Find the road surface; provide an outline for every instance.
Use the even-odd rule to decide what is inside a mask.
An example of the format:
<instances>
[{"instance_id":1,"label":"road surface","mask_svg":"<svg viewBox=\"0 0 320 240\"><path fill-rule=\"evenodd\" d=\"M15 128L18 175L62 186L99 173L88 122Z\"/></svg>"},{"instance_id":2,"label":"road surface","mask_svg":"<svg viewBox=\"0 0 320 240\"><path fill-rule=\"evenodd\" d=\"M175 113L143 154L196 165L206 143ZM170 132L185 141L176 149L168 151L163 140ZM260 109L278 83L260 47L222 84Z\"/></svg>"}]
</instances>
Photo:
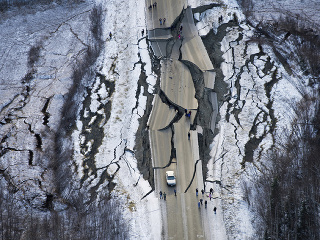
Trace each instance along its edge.
<instances>
[{"instance_id":1,"label":"road surface","mask_svg":"<svg viewBox=\"0 0 320 240\"><path fill-rule=\"evenodd\" d=\"M168 195L166 201L161 200L164 239L208 239L210 232L208 225L204 223L203 215L207 213L203 205L198 209L198 201L203 197L200 191L204 188L202 172L202 163L199 159L198 136L197 131L189 130L196 116L199 103L195 97L196 92L190 70L181 60L190 62L198 67L204 73L205 87L213 88L214 82L214 76L213 67L205 48L194 24L191 9L186 7L186 1L180 0L167 0L157 1L157 7L147 8L155 2L146 0L148 38L155 56L161 59L161 71L160 86L162 97L165 96L168 101L162 102L160 94L156 94L152 111L148 124L149 128L152 158L155 176L155 187L158 194L160 190ZM177 187L170 187L166 186L165 173L169 170L173 170L177 177ZM160 26L159 17L166 18L166 23ZM185 117L184 108L191 112L191 117ZM183 28L179 39L177 27L179 31L181 24ZM176 29L171 29L171 23L176 23ZM199 197L196 196L196 188L199 188ZM174 195L174 188L177 192L177 196ZM215 95L211 95L214 102ZM187 136L190 131L190 140Z\"/></svg>"}]
</instances>

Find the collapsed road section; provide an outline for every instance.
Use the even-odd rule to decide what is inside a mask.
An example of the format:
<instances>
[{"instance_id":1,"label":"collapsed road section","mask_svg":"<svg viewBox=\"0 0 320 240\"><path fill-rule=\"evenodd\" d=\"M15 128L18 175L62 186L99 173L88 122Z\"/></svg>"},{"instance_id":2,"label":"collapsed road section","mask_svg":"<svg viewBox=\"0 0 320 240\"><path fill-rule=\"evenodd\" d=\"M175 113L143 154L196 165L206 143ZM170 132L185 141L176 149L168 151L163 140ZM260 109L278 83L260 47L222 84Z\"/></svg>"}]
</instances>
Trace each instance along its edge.
<instances>
[{"instance_id":1,"label":"collapsed road section","mask_svg":"<svg viewBox=\"0 0 320 240\"><path fill-rule=\"evenodd\" d=\"M217 105L216 95L213 91L215 76L215 71L193 21L192 8L186 6L186 1L165 1L156 2L146 1L148 40L154 56L160 60L161 66L160 87L159 92L155 94L152 111L148 123L156 192L165 192L167 197L161 204L164 237L178 239L195 239L201 237L212 239L215 229L211 229L204 222L205 213L198 209L197 204L199 200L195 193L197 189L205 189L203 170L206 164L205 159L210 155L204 149L209 149L209 145L212 140L215 127L215 121L218 110ZM176 172L176 188L166 186L165 173L168 169ZM199 142L201 153L199 156ZM166 18L165 23L162 21Z\"/></svg>"}]
</instances>

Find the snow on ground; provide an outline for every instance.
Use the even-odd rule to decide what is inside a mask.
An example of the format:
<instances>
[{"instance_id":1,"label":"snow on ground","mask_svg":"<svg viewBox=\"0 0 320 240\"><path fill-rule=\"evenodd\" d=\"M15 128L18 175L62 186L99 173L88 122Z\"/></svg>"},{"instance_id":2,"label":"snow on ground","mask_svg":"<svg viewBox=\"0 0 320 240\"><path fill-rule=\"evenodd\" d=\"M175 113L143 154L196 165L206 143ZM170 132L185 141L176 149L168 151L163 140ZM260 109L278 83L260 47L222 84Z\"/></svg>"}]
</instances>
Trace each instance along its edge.
<instances>
[{"instance_id":1,"label":"snow on ground","mask_svg":"<svg viewBox=\"0 0 320 240\"><path fill-rule=\"evenodd\" d=\"M36 148L37 143L34 134L50 133L50 127L54 132L59 127L61 108L65 100L63 95L67 93L72 83L70 78L76 58L80 59L88 43L88 34L90 27L89 15L92 8L92 2L68 7L53 4L45 9L30 9L30 13L25 14L8 12L11 16L0 22L2 30L0 35L1 45L0 51L1 67L0 92L1 122L6 123L4 117L10 116L10 110L19 108L24 103L26 87L22 80L32 67L37 70L30 84L30 97L18 115L10 119L13 125L7 124L1 125L0 130L1 138L9 137L1 147L14 149L1 157L0 167L8 172L13 178L14 184L28 190L28 195L35 195L24 198L31 199L36 206L42 206L46 199L45 191L54 192L47 184L53 183L53 176L37 165L43 164L34 162L32 167L28 162L30 151ZM140 58L146 64L145 68L149 85L148 91L152 92L156 78L151 69L151 64L146 39L141 37L141 30L146 28L144 1L115 1L96 1L102 4L105 17L104 26L104 36L105 44L104 54L98 58L96 65L99 73L105 76L107 81L115 83L115 92L109 97L110 88L97 77L94 82L89 106L84 109L84 118L90 117L90 113L98 113L90 119L86 130L95 123L97 116L105 114L103 109L98 110L100 105L112 102L111 116L104 128L104 139L94 159L98 177L91 175L83 185L90 186L97 184L105 167L110 165L109 174L113 175L119 165L120 169L114 181L118 183L113 192L115 198L123 207L125 216L130 226L132 239L158 239L161 235L161 218L158 198L152 193L142 199L151 189L138 170L136 160L130 151L124 149L133 150L138 123L138 118L142 116L146 105L146 97L142 95L143 88L138 100L135 98L138 80L141 70ZM84 153L81 145L86 141L86 136L80 132L85 124L78 120L77 129L73 134L74 144L74 159L77 166L77 174L74 178L75 183L82 177L85 167L83 163ZM40 49L39 61L33 66L28 66L28 55L30 47L39 45ZM50 97L50 103L46 111L50 113L48 127L43 124L44 113L40 112ZM45 136L41 139L44 146L53 145ZM86 142L88 152L93 148L94 140ZM103 192L105 184L99 186L99 191ZM43 186L39 187L38 179L42 181ZM112 33L111 40L108 32ZM135 108L137 100L139 105Z\"/></svg>"},{"instance_id":2,"label":"snow on ground","mask_svg":"<svg viewBox=\"0 0 320 240\"><path fill-rule=\"evenodd\" d=\"M317 0L299 0L301 1L291 0L278 1L270 0L266 0L264 1L254 1L254 5L253 10L255 15L259 19L267 21L276 18L281 14L286 13L295 18L304 19L309 27L315 26L320 27L318 20L320 8L319 1Z\"/></svg>"},{"instance_id":3,"label":"snow on ground","mask_svg":"<svg viewBox=\"0 0 320 240\"><path fill-rule=\"evenodd\" d=\"M252 223L254 217L249 210L242 187L242 179L250 179L250 176L259 173L259 169L263 166L263 162L268 160L263 158L268 149L272 147L273 137L280 134L284 129L288 129L288 125L294 115L292 104L300 100L302 96L299 91L301 76L298 72L290 76L277 59L272 51L268 46L264 46L262 53L256 43L245 43L254 34L251 27L242 22L240 27L227 27L227 35L223 38L221 45L224 61L221 66L225 81L228 85L230 95L226 96L230 98L220 107L219 112L221 119L216 126L220 131L213 141L211 154L212 158L208 165L208 180L220 180L223 187L221 194L225 222L229 239L254 239L254 231ZM216 34L220 25L232 19L234 12L240 22L245 18L234 1L224 1L226 6L213 8L195 16L198 21L197 26L200 35L206 35L211 27ZM263 139L258 145L252 156L253 161L243 163L246 153L246 144L254 137L258 138L263 137ZM218 20L219 16L223 16L223 20L219 25ZM269 94L266 84L272 85ZM238 41L239 34L244 35L242 40ZM271 102L272 112L269 108Z\"/></svg>"},{"instance_id":4,"label":"snow on ground","mask_svg":"<svg viewBox=\"0 0 320 240\"><path fill-rule=\"evenodd\" d=\"M281 64L277 60L271 49L267 46L263 46L264 55L255 59L254 63L249 63L248 75L242 74L240 81L242 94L239 100L245 100L245 104L242 109L241 114L238 115L241 123L241 127L239 131L240 125L230 117L230 122L222 121L219 125L224 125L223 130L219 135L228 136L234 136L239 140L228 146L223 144L224 148L228 151L239 148L239 153L230 155L227 153L224 156L224 164L225 172L221 174L226 177L228 176L232 177L230 185L234 191L233 196L235 201L235 205L226 210L226 216L233 216L231 222L234 222L228 226L234 230L229 232L233 238L238 239L237 234L251 228L244 224L251 221L243 221L243 216L247 216L252 221L255 217L250 215L243 198L243 192L241 192L240 175L248 179L255 174L259 174L259 170L268 159L263 158L267 151L272 145L274 136L281 135L282 131L289 128L289 124L295 114L291 106L302 98L299 88L301 83L301 76L303 75L296 71L293 75L289 75ZM239 157L239 164L242 159L243 151L243 144L240 142L247 142L248 135L248 131L243 131L245 127L253 123L252 118L256 116L259 111L263 111L268 112L267 105L272 102L272 107L276 121L274 132L271 134L270 130L272 121L270 113L267 118L264 124L261 115L257 119L259 123L256 130L256 136L262 136L263 131L267 131L266 135L254 152L253 157L254 161L251 163L247 162L245 165L245 171L235 164L235 155ZM277 79L273 86L269 97L267 97L266 87L265 83L270 83L273 79ZM264 74L263 70L266 62L271 61L273 66ZM249 44L247 54L250 55L258 52L256 48L253 43L253 46L256 50L252 49ZM235 52L235 63L244 56L240 52ZM241 27L247 31L246 35L250 36L250 30L243 24ZM220 113L223 117L226 113L226 108L221 107ZM250 238L250 231L248 231L247 238ZM228 44L225 49L230 49ZM243 236L239 239L245 239Z\"/></svg>"},{"instance_id":5,"label":"snow on ground","mask_svg":"<svg viewBox=\"0 0 320 240\"><path fill-rule=\"evenodd\" d=\"M30 202L35 207L41 208L46 200L46 192L52 193L54 190L52 173L46 169L50 161L44 155L41 148L45 146L52 146L51 129L55 131L58 127L63 99L62 95L66 93L70 85L70 81L66 77L72 70L71 66L75 58L77 49L81 52L83 45L80 39L88 26L88 12L91 7L87 4L81 4L73 9L73 5L67 7L51 4L43 8L26 9L22 15L20 10L9 11L0 16L1 33L0 38L1 45L0 50L0 106L1 112L0 119L2 123L0 127L0 137L5 140L1 146L1 151L5 148L8 152L1 152L0 168L5 170L12 180L12 184L17 186L23 199ZM40 48L39 62L29 63L29 54L31 47ZM50 120L47 127L44 123L44 115L42 111L48 98L53 98L46 111L50 111ZM77 25L77 30L73 33L70 18L82 24ZM77 31L79 32L78 39L74 37ZM57 41L62 45L57 47Z\"/></svg>"},{"instance_id":6,"label":"snow on ground","mask_svg":"<svg viewBox=\"0 0 320 240\"><path fill-rule=\"evenodd\" d=\"M98 175L102 174L104 168L108 165L108 173L113 175L119 166L120 168L114 180L116 186L112 193L118 203L124 206L124 216L127 220L130 226L130 233L131 239L160 239L161 220L159 200L153 192L143 199L142 199L151 189L149 183L142 177L137 168L137 161L132 153L124 149L133 150L135 142L135 134L138 128L138 118L142 116L146 105L146 98L141 90L138 101L135 97L138 86L138 81L142 67L139 61L139 54L142 62L146 63L145 68L150 86L149 92L153 92L153 85L156 79L151 70L151 64L146 39L142 37L141 30L146 28L145 15L145 5L144 1L137 1L96 1L102 3L105 9L105 18L104 27L108 40L105 44L104 56L101 58L101 62L96 65L101 66L100 73L104 75L110 81L115 83L115 90L111 98L105 100L112 102L111 114L109 120L104 126L104 138L98 152L95 157L95 164L98 169ZM97 94L91 94L91 99L90 112L96 112L101 103L101 100L97 101L98 97L98 91ZM97 79L95 84L97 88L94 87L92 92L97 91L98 87L102 89ZM76 146L80 135L80 131L74 137ZM78 162L81 175L81 157ZM109 32L113 33L111 39L107 36ZM80 119L78 129L82 129ZM136 101L140 104L135 109ZM79 145L76 152L80 152ZM128 11L128 9L134 9L134 11ZM102 192L104 187L100 185ZM108 89L99 91L104 92Z\"/></svg>"},{"instance_id":7,"label":"snow on ground","mask_svg":"<svg viewBox=\"0 0 320 240\"><path fill-rule=\"evenodd\" d=\"M113 194L128 206L125 216L131 221L132 239L160 239L161 217L158 197L153 192L141 201L142 196L152 189L142 177L137 169L136 159L129 151L121 155L125 146L131 150L134 145L134 134L138 126L138 114L129 117L125 115L135 106L134 96L140 72L140 64L133 65L138 61L138 52L142 61L146 63L145 69L150 85L148 91L152 92L156 78L151 71L151 64L147 50L146 40L141 40L141 29L145 27L144 3L136 1L128 1L129 5L134 5L137 11L113 15L117 11L125 8L122 1L117 5L108 3L106 19L113 19L113 22L105 21L115 36L106 45L106 51L102 72L116 83L116 90L111 99L113 103L111 117L105 128L105 138L96 158L96 165L102 167L116 161L120 166L120 170L117 175L117 185ZM248 134L256 117L260 123L264 121L259 112L268 110L266 106L269 100L264 91L264 83L271 81L271 76L261 73L267 60L267 56L274 58L272 52L268 50L267 55L256 57L254 62L248 64L241 73L239 71L249 57L254 54L258 54L260 50L256 44L247 45L247 55L243 58L243 50L246 46L245 42L252 34L251 28L243 23L242 30L235 28L230 28L222 43L221 49L224 53L225 61L221 67L225 76L225 81L229 84L231 95L230 104L237 104L243 110L239 113L240 125L233 114L227 122L225 117L229 111L225 102L221 107L220 111L221 119L217 126L220 130L212 145L212 159L208 165L209 173L208 180L220 180L225 188L221 192L223 214L217 214L226 224L228 236L232 239L249 239L253 236L254 232L251 222L253 218L244 199L241 184L241 178L245 173L241 167L245 150L245 143L251 138ZM240 22L245 18L240 11L236 1L223 1L224 6L215 8L195 16L199 21L197 26L201 35L206 35L211 28L216 32L219 26L217 19L222 15L224 20L219 24L225 23L234 18L235 13ZM275 64L269 71L273 73L277 67L282 77L274 86L271 93L274 104L275 114L284 123L288 120L287 116L280 116L286 108L284 103L290 100L285 93L288 88L288 81L285 77L284 69ZM272 143L272 138L270 134L266 134L258 149L268 149ZM261 136L268 127L271 120L268 116L266 123L257 125L257 136ZM240 83L241 91L239 97L235 85L237 73L241 75ZM139 108L133 112L137 113L145 107L145 98L141 95L139 99ZM193 8L210 2L193 0L188 2ZM295 99L300 95L292 85L290 96ZM208 222L212 229L218 229L208 215L204 221ZM245 38L237 44L235 40L239 37L239 30ZM224 233L214 232L212 236L222 237ZM110 70L114 64L117 66L112 70L118 74L113 74ZM258 150L254 152L254 157L259 154ZM129 25L125 19L131 18ZM214 200L216 204L221 204L219 200ZM117 166L114 164L114 172ZM112 174L112 168L109 169Z\"/></svg>"},{"instance_id":8,"label":"snow on ground","mask_svg":"<svg viewBox=\"0 0 320 240\"><path fill-rule=\"evenodd\" d=\"M124 216L130 221L132 239L160 239L162 222L159 204L159 200L153 192L141 201L141 197L148 193L151 189L149 185L142 177L137 168L136 158L129 152L124 152L124 148L133 149L134 143L134 134L137 130L139 113L145 106L145 98L140 94L139 101L139 107L135 110L133 115L127 115L135 107L135 93L141 68L140 64L134 64L139 61L138 54L139 52L142 62L146 63L144 68L146 72L149 87L148 91L152 93L156 78L151 70L151 63L145 39L141 39L141 29L145 27L145 8L144 3L137 1L110 2L106 5L106 19L105 28L110 30L113 34L112 38L107 42L101 72L109 79L115 82L116 86L115 92L111 98L112 104L111 116L108 122L104 127L105 135L103 142L95 159L97 167L102 168L110 164L114 167L108 167L109 174L113 174L117 168L118 163L120 168L115 181L117 184L113 193L118 202L122 202L126 207ZM116 12L123 12L122 9L125 9L124 3L129 4L131 9L137 10L133 12L126 11L124 14L113 14ZM216 229L214 222L207 219L203 219L210 224ZM220 210L216 217L223 217ZM130 19L129 23L125 20ZM97 109L96 105L93 109Z\"/></svg>"},{"instance_id":9,"label":"snow on ground","mask_svg":"<svg viewBox=\"0 0 320 240\"><path fill-rule=\"evenodd\" d=\"M109 166L108 173L112 176L120 165L120 169L114 180L117 184L112 194L124 208L124 215L130 225L130 234L132 239L160 239L162 223L159 200L154 192L142 199L152 188L137 170L137 161L133 154L125 149L133 150L138 123L138 118L142 116L146 105L146 98L141 91L138 101L135 96L141 68L140 60L146 64L144 68L149 86L148 91L152 92L157 77L151 70L151 64L146 39L142 37L141 30L146 28L145 1L135 0L112 0L108 1L96 0L97 4L102 3L105 15L104 30L105 50L96 63L100 73L104 75L108 81L115 83L115 90L112 96L108 98L110 89L97 78L92 92L90 105L84 112L84 116L89 116L89 111L98 113L100 104L112 102L111 116L104 128L104 138L95 159L98 177L102 174L104 168ZM254 231L251 224L253 218L243 197L241 179L259 168L259 162L245 163L246 169L242 168L245 144L252 136L248 134L254 121L257 121L256 136L260 136L270 128L271 119L269 114L265 119L260 114L269 111L266 105L272 99L274 114L278 121L276 131L280 131L287 126L293 114L289 105L301 97L297 87L299 73L290 77L276 61L271 49L264 48L266 54L256 57L244 67L243 66L251 56L260 52L256 43L246 45L245 41L253 34L251 28L242 22L241 28L229 28L221 44L221 48L225 61L221 67L230 91L230 100L220 107L221 119L217 125L219 132L212 143L211 160L208 165L209 172L206 179L221 181L223 188L220 193L223 214L219 208L217 216L225 222L229 239L250 239ZM1 61L0 108L10 103L18 107L23 96L16 97L17 89L22 92L24 87L21 81L29 70L27 63L28 50L40 39L48 39L41 46L47 54L37 64L37 75L32 90L36 93L20 116L31 116L35 107L42 109L45 98L52 97L47 111L51 113L51 118L60 117L60 110L56 106L62 106L63 97L70 85L70 80L64 76L70 75L76 49L82 49L86 38L84 29L88 27L88 5L82 5L80 10L61 7L59 16L54 10L39 11L34 15L18 15L1 22L2 29L6 29L0 36L1 43L0 56ZM6 143L8 147L18 148L24 146L18 153L8 154L2 159L1 168L10 168L18 183L30 176L34 179L42 177L50 179L50 174L46 175L36 166L27 172L22 168L29 163L18 164L18 159L28 159L29 150L35 145L35 139L29 136L28 123L33 131L40 132L44 127L42 114L35 114L25 122L21 118L17 122L15 128L23 126L19 133L10 137ZM224 16L220 25L234 18L234 12L240 21L245 20L235 0L225 0L219 2L225 5L195 15L200 36L204 36L212 29L217 32L219 25L218 20L219 16ZM75 159L78 166L78 178L82 177L83 171L81 145L86 139L81 133L83 122L77 121L77 130L73 133ZM258 158L272 145L272 135L268 132L253 154L254 159ZM265 84L273 79L269 75L277 70L278 81L273 85L269 99L265 93ZM208 0L189 0L188 5L195 7L213 3ZM237 117L229 110L228 103L241 110ZM209 223L211 229L217 229L209 214L204 221ZM266 75L262 72L267 61L273 64ZM58 121L51 120L48 125L55 130L58 126ZM1 135L11 131L6 125L0 128ZM238 95L236 83L237 79L242 88ZM25 186L32 188L34 181L28 181ZM239 31L243 36L243 40L237 41ZM42 18L44 24L33 24ZM219 238L223 233L212 233ZM95 118L91 118L89 125L93 124ZM103 191L105 184L100 186L99 190ZM92 146L92 142L88 142L89 150ZM291 0L282 1L288 5ZM99 178L89 184L95 184ZM113 34L109 40L109 32ZM72 15L74 21L69 21ZM226 115L231 115L227 121ZM137 100L139 105L135 108ZM242 52L245 47L247 52ZM216 184L215 189L219 191Z\"/></svg>"},{"instance_id":10,"label":"snow on ground","mask_svg":"<svg viewBox=\"0 0 320 240\"><path fill-rule=\"evenodd\" d=\"M208 10L200 14L196 13L194 17L198 21L196 24L200 36L204 36L208 34L208 32L212 29L216 34L218 28L222 23L226 23L234 18L235 13L240 22L244 20L245 19L244 15L239 12L239 7L236 1L228 1L224 0L226 1L216 1L222 5L220 7L218 6ZM196 7L201 5L198 3L193 3L192 6ZM222 15L222 20L221 22L217 21ZM212 4L212 2L208 3L206 4ZM208 1L203 1L206 2Z\"/></svg>"}]
</instances>

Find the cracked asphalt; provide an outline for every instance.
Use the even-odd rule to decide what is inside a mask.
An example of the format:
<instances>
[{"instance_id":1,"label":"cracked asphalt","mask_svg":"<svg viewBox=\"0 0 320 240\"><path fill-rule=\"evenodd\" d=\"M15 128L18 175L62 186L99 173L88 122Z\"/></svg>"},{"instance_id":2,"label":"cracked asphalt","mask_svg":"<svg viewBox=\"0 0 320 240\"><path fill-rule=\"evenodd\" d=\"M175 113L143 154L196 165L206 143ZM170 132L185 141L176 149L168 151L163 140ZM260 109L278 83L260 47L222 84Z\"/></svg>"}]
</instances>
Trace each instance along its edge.
<instances>
[{"instance_id":1,"label":"cracked asphalt","mask_svg":"<svg viewBox=\"0 0 320 240\"><path fill-rule=\"evenodd\" d=\"M166 192L168 200L161 202L164 238L185 239L194 239L201 236L205 237L209 229L204 228L202 212L198 210L197 204L199 200L195 195L195 189L204 189L203 172L203 166L208 158L209 143L212 138L211 121L216 103L209 102L209 96L212 91L208 86L214 86L213 74L203 74L207 71L214 71L213 66L207 54L201 39L194 24L191 8L176 8L172 6L166 9L166 13L170 16L176 13L175 20L170 26L170 19L166 26L159 25L156 17L163 14L162 8L153 8L149 10L148 27L151 37L149 42L155 56L161 59L160 88L156 94L151 114L148 123L154 173L155 187L155 192ZM177 187L170 187L166 186L165 173L168 169L175 171L177 179ZM166 1L158 1L158 7L170 3ZM185 116L185 109L192 112L190 118ZM200 134L196 129L198 125L202 130ZM177 196L174 196L174 188L177 192ZM199 143L201 151L201 157L199 153ZM190 131L190 139L187 138ZM182 31L179 26L183 26Z\"/></svg>"}]
</instances>

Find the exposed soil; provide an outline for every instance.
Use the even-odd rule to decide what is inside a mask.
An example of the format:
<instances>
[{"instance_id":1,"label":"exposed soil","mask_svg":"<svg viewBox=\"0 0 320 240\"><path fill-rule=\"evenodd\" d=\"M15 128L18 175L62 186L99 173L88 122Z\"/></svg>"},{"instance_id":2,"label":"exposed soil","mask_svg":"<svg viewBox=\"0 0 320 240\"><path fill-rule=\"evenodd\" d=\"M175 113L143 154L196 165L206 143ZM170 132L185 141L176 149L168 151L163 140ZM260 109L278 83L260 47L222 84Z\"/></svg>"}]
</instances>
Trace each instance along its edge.
<instances>
[{"instance_id":1,"label":"exposed soil","mask_svg":"<svg viewBox=\"0 0 320 240\"><path fill-rule=\"evenodd\" d=\"M144 68L145 64L141 62L141 71L140 76L138 81L138 85L136 95L137 102L143 87L143 95L147 97L146 108L143 116L139 120L139 125L138 129L136 133L136 139L134 149L135 156L137 160L138 166L139 171L143 174L143 178L147 180L152 188L154 190L154 174L152 166L151 151L148 128L147 124L152 108L152 103L154 95L149 93L148 90L149 86L146 80L147 78ZM158 78L156 84L154 88L156 93L160 91L160 61L153 55L151 55L152 63L152 68L153 72L157 74Z\"/></svg>"}]
</instances>

